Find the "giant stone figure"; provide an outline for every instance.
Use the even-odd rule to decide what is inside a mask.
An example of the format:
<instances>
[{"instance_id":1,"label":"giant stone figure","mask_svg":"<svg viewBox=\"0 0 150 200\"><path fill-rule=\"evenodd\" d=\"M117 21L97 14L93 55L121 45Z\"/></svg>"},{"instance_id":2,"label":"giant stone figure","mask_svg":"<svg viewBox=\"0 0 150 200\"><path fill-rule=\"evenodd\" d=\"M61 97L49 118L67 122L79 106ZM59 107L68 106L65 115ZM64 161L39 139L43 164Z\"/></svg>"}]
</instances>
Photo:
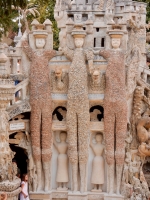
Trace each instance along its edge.
<instances>
[{"instance_id":1,"label":"giant stone figure","mask_svg":"<svg viewBox=\"0 0 150 200\"><path fill-rule=\"evenodd\" d=\"M52 124L52 113L51 109L52 105L51 96L51 89L50 85L49 74L48 61L57 54L54 50L44 50L46 36L48 35L44 32L38 32L34 33L37 50L33 50L29 45L27 41L23 41L22 45L25 52L31 62L30 73L30 102L32 111L31 112L31 139L32 143L33 155L35 162L37 170L37 179L38 183L37 190L38 191L42 190L41 179L42 181L42 167L43 167L45 183L44 186L44 191L48 191L50 187L50 164L52 153L52 132L51 128Z\"/></svg>"},{"instance_id":2,"label":"giant stone figure","mask_svg":"<svg viewBox=\"0 0 150 200\"><path fill-rule=\"evenodd\" d=\"M81 181L81 185L80 192L86 192L86 165L88 160L89 138L89 133L88 129L90 120L89 109L88 91L86 60L88 60L89 70L91 70L93 63L93 52L88 50L86 51L83 50L84 39L86 34L83 30L82 25L76 25L72 33L76 47L75 50L71 50L67 47L64 48L63 51L67 58L72 61L69 72L69 87L68 91L67 114L67 122L68 140L69 158L72 165L73 190L76 191L78 190L78 183L77 179L78 175L78 161L79 163Z\"/></svg>"},{"instance_id":3,"label":"giant stone figure","mask_svg":"<svg viewBox=\"0 0 150 200\"><path fill-rule=\"evenodd\" d=\"M104 129L105 133L106 151L106 158L108 166L108 185L109 193L113 193L114 191L115 164L116 161L117 186L117 194L120 194L120 187L124 162L125 152L125 140L127 128L127 104L126 100L125 81L125 55L123 51L119 48L121 43L122 31L115 32L117 33L110 32L111 42L113 49L106 50L102 50L98 53L102 56L108 61L106 72L106 83L104 103Z\"/></svg>"}]
</instances>

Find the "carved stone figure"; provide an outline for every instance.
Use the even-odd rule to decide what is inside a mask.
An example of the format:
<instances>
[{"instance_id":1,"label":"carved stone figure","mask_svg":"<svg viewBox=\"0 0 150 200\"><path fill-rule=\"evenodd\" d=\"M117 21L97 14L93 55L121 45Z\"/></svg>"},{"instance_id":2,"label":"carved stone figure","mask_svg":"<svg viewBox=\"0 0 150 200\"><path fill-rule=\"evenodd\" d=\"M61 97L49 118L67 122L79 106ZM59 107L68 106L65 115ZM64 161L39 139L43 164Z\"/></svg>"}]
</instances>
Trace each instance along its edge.
<instances>
[{"instance_id":1,"label":"carved stone figure","mask_svg":"<svg viewBox=\"0 0 150 200\"><path fill-rule=\"evenodd\" d=\"M144 142L148 142L150 138L150 134L148 130L150 127L150 118L148 117L143 117L145 118L141 118L138 122L137 127L137 135L140 142L140 143Z\"/></svg>"},{"instance_id":2,"label":"carved stone figure","mask_svg":"<svg viewBox=\"0 0 150 200\"><path fill-rule=\"evenodd\" d=\"M76 48L75 50L71 50L67 47L63 49L63 51L67 58L72 61L69 72L69 87L68 91L67 114L67 121L68 143L68 148L69 158L72 165L72 169L73 191L78 191L78 183L77 179L78 175L78 162L79 160L80 177L81 185L80 191L85 193L86 189L86 166L88 159L88 152L89 146L88 141L89 137L88 128L90 120L89 109L88 91L87 78L86 61L87 59L90 71L93 66L93 52L89 51L84 51L82 47L83 47L84 39L86 35L82 28L82 26L76 25L72 33L74 40Z\"/></svg>"},{"instance_id":3,"label":"carved stone figure","mask_svg":"<svg viewBox=\"0 0 150 200\"><path fill-rule=\"evenodd\" d=\"M42 170L42 166L43 164L44 178L45 181L44 186L44 191L48 191L50 187L50 164L52 153L52 134L51 130L52 118L52 113L51 109L52 105L51 96L51 89L50 85L49 74L48 61L55 56L56 56L56 52L53 50L45 50L43 49L45 45L46 41L47 34L45 32L41 33L37 32L34 36L35 36L35 41L37 49L35 50L31 49L27 41L22 41L22 45L25 52L31 62L30 73L30 103L32 111L31 112L31 139L32 143L33 155L35 162L37 170L37 180L38 184L37 191L42 190L41 182Z\"/></svg>"},{"instance_id":4,"label":"carved stone figure","mask_svg":"<svg viewBox=\"0 0 150 200\"><path fill-rule=\"evenodd\" d=\"M67 135L67 133L62 131L60 134L60 142L57 142L56 138L54 136L55 140L54 138L54 144L56 148L57 149L59 154L57 160L57 173L56 182L58 183L58 187L57 190L67 190L66 184L67 184L69 180L68 173L68 157L67 155L68 145L66 141Z\"/></svg>"},{"instance_id":5,"label":"carved stone figure","mask_svg":"<svg viewBox=\"0 0 150 200\"><path fill-rule=\"evenodd\" d=\"M101 74L99 71L95 70L90 77L90 88L93 92L96 91L97 92L104 91L105 87L105 74Z\"/></svg>"},{"instance_id":6,"label":"carved stone figure","mask_svg":"<svg viewBox=\"0 0 150 200\"><path fill-rule=\"evenodd\" d=\"M136 129L137 124L138 120L142 117L141 116L143 109L142 107L143 101L145 98L144 91L144 87L142 86L137 86L134 92L133 105L132 111L131 122L131 132L133 139L131 145L132 148L135 149L137 148L137 144Z\"/></svg>"},{"instance_id":7,"label":"carved stone figure","mask_svg":"<svg viewBox=\"0 0 150 200\"><path fill-rule=\"evenodd\" d=\"M56 69L54 72L53 70L51 74L52 84L52 91L55 92L59 92L64 91L62 92L67 92L68 86L68 78L67 74L68 76L67 72L62 71L62 69L56 68Z\"/></svg>"},{"instance_id":8,"label":"carved stone figure","mask_svg":"<svg viewBox=\"0 0 150 200\"><path fill-rule=\"evenodd\" d=\"M150 156L150 146L145 143L142 143L138 148L138 150L141 156L146 157L146 156Z\"/></svg>"},{"instance_id":9,"label":"carved stone figure","mask_svg":"<svg viewBox=\"0 0 150 200\"><path fill-rule=\"evenodd\" d=\"M117 188L117 194L120 194L120 187L125 154L125 140L127 128L127 104L126 100L125 81L125 56L123 51L120 48L119 49L122 35L122 32L118 32L117 34L110 33L112 39L111 40L113 49L109 50L101 50L100 55L104 57L108 62L106 73L106 85L104 103L104 128L105 134L106 152L106 156L108 167L108 174L110 175L108 178L109 189L109 193L113 193L114 187L113 189L114 184L115 162L116 161ZM116 141L116 149L115 146L115 139Z\"/></svg>"},{"instance_id":10,"label":"carved stone figure","mask_svg":"<svg viewBox=\"0 0 150 200\"><path fill-rule=\"evenodd\" d=\"M91 136L91 140L90 145L95 155L94 160L93 158L92 172L91 183L94 184L94 189L91 191L97 191L102 192L102 188L101 187L104 183L104 159L102 155L104 150L104 145L102 144L103 136L101 133L97 133L95 137L96 143L94 144L92 140L93 139Z\"/></svg>"}]
</instances>

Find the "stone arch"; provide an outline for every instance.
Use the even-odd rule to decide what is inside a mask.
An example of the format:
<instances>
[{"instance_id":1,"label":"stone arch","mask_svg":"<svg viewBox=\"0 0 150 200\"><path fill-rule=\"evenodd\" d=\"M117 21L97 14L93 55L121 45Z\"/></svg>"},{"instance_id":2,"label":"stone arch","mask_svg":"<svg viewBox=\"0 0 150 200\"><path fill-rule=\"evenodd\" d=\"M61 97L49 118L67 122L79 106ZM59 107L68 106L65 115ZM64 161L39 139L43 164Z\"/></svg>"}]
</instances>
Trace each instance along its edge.
<instances>
[{"instance_id":1,"label":"stone arch","mask_svg":"<svg viewBox=\"0 0 150 200\"><path fill-rule=\"evenodd\" d=\"M29 103L30 102L26 100L24 101L23 101L20 103L15 104L9 107L7 110L9 116L9 120L15 117L20 114L28 112L31 112L31 107Z\"/></svg>"},{"instance_id":2,"label":"stone arch","mask_svg":"<svg viewBox=\"0 0 150 200\"><path fill-rule=\"evenodd\" d=\"M66 107L62 106L57 106L59 107L56 107L52 114L53 120L57 120L56 119L60 121L65 121L66 119L66 115L67 111Z\"/></svg>"},{"instance_id":3,"label":"stone arch","mask_svg":"<svg viewBox=\"0 0 150 200\"><path fill-rule=\"evenodd\" d=\"M95 105L91 107L90 110L90 121L103 121L104 115L104 108L100 105Z\"/></svg>"}]
</instances>

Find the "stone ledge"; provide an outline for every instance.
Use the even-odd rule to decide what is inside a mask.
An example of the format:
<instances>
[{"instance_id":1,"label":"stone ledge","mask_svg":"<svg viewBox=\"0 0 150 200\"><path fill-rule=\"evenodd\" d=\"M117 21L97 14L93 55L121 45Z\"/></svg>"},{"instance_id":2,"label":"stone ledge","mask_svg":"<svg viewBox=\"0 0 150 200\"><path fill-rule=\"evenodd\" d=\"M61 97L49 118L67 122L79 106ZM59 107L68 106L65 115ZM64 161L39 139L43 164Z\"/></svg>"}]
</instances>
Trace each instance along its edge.
<instances>
[{"instance_id":1,"label":"stone ledge","mask_svg":"<svg viewBox=\"0 0 150 200\"><path fill-rule=\"evenodd\" d=\"M47 193L46 193L42 192L44 193L40 192L42 193L36 192L38 193L34 192L35 193L31 192L30 191L30 195L29 195L31 200L52 200L52 193L51 192Z\"/></svg>"},{"instance_id":2,"label":"stone ledge","mask_svg":"<svg viewBox=\"0 0 150 200\"><path fill-rule=\"evenodd\" d=\"M106 193L101 193L91 192L83 193L83 194L79 192L74 193L70 191L62 191L54 190L48 193L36 192L30 192L30 199L33 200L56 200L54 199L61 200L93 200L124 200L124 198L123 196L114 194L110 195Z\"/></svg>"},{"instance_id":3,"label":"stone ledge","mask_svg":"<svg viewBox=\"0 0 150 200\"><path fill-rule=\"evenodd\" d=\"M124 197L120 195L112 194L113 195L105 194L104 196L104 200L124 200Z\"/></svg>"},{"instance_id":4,"label":"stone ledge","mask_svg":"<svg viewBox=\"0 0 150 200\"><path fill-rule=\"evenodd\" d=\"M68 200L88 200L88 193L83 193L83 194L79 192L73 193L74 192L69 192L68 195Z\"/></svg>"}]
</instances>

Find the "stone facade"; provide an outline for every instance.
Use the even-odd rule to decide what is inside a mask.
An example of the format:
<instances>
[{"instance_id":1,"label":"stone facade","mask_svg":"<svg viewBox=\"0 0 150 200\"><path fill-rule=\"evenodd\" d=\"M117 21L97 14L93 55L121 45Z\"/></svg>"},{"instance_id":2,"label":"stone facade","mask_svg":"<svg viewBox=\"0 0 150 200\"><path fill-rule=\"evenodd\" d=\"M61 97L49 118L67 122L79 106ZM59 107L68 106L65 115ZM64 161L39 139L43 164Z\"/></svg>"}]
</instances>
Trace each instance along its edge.
<instances>
[{"instance_id":1,"label":"stone facade","mask_svg":"<svg viewBox=\"0 0 150 200\"><path fill-rule=\"evenodd\" d=\"M10 200L15 199L20 190L19 186L20 180L15 177L15 166L7 164L3 167L7 155L11 162L13 155L9 148L9 143L24 149L28 158L29 189L31 199L98 200L127 200L134 199L145 200L150 198L150 175L149 171L150 159L150 135L149 131L150 125L150 87L149 83L150 71L146 63L146 20L146 3L129 0L72 0L57 0L54 11L54 16L60 29L59 38L60 43L58 51L53 50L53 41L52 24L48 19L41 25L36 19L31 23L32 30L24 34L14 49L5 46L0 49L0 114L1 120L0 131L1 135L0 150L1 165L0 178L0 192L6 191ZM24 119L27 112L31 114L30 118ZM18 85L14 85L14 81L19 81ZM5 181L10 181L9 188ZM15 137L9 140L9 135Z\"/></svg>"}]
</instances>

